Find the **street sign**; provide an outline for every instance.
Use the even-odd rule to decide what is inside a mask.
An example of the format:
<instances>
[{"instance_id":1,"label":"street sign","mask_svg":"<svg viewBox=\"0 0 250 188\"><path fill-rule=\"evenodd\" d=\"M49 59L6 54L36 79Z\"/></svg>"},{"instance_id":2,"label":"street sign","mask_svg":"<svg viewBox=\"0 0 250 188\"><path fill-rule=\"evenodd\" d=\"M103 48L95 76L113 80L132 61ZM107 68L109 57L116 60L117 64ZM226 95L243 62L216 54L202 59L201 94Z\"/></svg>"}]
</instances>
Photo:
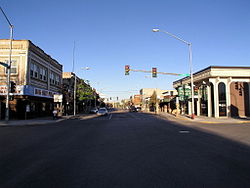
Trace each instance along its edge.
<instances>
[{"instance_id":1,"label":"street sign","mask_svg":"<svg viewBox=\"0 0 250 188\"><path fill-rule=\"evenodd\" d=\"M190 76L190 74L179 74L179 76Z\"/></svg>"},{"instance_id":2,"label":"street sign","mask_svg":"<svg viewBox=\"0 0 250 188\"><path fill-rule=\"evenodd\" d=\"M185 87L186 86L182 87L179 87L178 90L178 96L180 97L179 100L184 101L186 99L190 98L191 96L191 88Z\"/></svg>"}]
</instances>

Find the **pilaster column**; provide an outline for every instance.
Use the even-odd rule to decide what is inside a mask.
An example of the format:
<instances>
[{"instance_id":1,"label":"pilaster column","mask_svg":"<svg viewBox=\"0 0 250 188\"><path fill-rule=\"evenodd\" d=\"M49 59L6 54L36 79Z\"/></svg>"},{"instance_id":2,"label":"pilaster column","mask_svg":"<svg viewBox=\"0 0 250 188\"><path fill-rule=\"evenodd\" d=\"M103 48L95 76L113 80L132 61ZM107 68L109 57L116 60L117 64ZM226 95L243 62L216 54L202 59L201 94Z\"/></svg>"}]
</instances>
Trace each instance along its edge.
<instances>
[{"instance_id":1,"label":"pilaster column","mask_svg":"<svg viewBox=\"0 0 250 188\"><path fill-rule=\"evenodd\" d=\"M188 101L188 115L189 115L193 114L191 112L191 101Z\"/></svg>"},{"instance_id":2,"label":"pilaster column","mask_svg":"<svg viewBox=\"0 0 250 188\"><path fill-rule=\"evenodd\" d=\"M248 95L248 99L249 105L248 103L249 107L248 105L249 113L248 111L249 114L248 115L250 116L250 82L248 82L248 92L249 90Z\"/></svg>"},{"instance_id":3,"label":"pilaster column","mask_svg":"<svg viewBox=\"0 0 250 188\"><path fill-rule=\"evenodd\" d=\"M231 77L230 77L227 82L226 85L226 98L227 112L227 117L231 117L231 93L230 86L232 82L232 81Z\"/></svg>"},{"instance_id":4,"label":"pilaster column","mask_svg":"<svg viewBox=\"0 0 250 188\"><path fill-rule=\"evenodd\" d=\"M196 104L197 106L197 116L200 116L200 111L201 103L201 99L200 88L198 91L198 99Z\"/></svg>"},{"instance_id":5,"label":"pilaster column","mask_svg":"<svg viewBox=\"0 0 250 188\"><path fill-rule=\"evenodd\" d=\"M219 78L212 78L214 79L209 79L209 81L213 83L214 89L213 95L214 97L214 116L215 118L219 118L219 105L218 90L218 86Z\"/></svg>"},{"instance_id":6,"label":"pilaster column","mask_svg":"<svg viewBox=\"0 0 250 188\"><path fill-rule=\"evenodd\" d=\"M208 101L208 107L207 105L208 111L208 117L212 117L212 105L211 90L211 85L207 85L207 101L208 99L207 103Z\"/></svg>"},{"instance_id":7,"label":"pilaster column","mask_svg":"<svg viewBox=\"0 0 250 188\"><path fill-rule=\"evenodd\" d=\"M219 83L215 82L214 87L214 106L215 118L219 118L219 103L218 88L218 84Z\"/></svg>"}]
</instances>

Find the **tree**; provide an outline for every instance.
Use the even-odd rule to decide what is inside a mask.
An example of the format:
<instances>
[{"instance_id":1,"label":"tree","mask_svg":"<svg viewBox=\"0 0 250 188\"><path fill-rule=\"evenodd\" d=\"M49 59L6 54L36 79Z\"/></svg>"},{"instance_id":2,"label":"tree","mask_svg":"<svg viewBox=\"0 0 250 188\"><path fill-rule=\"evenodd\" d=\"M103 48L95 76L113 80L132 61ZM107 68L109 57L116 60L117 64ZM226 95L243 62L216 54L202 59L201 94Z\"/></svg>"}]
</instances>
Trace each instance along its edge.
<instances>
[{"instance_id":1,"label":"tree","mask_svg":"<svg viewBox=\"0 0 250 188\"><path fill-rule=\"evenodd\" d=\"M150 98L150 104L156 104L157 102L157 95L155 90Z\"/></svg>"},{"instance_id":2,"label":"tree","mask_svg":"<svg viewBox=\"0 0 250 188\"><path fill-rule=\"evenodd\" d=\"M155 111L156 107L156 104L158 104L157 94L155 90L150 98L150 102L149 100L150 106L150 108Z\"/></svg>"},{"instance_id":3,"label":"tree","mask_svg":"<svg viewBox=\"0 0 250 188\"><path fill-rule=\"evenodd\" d=\"M83 82L85 81L81 81L81 82L77 84L77 93L76 91L77 98L79 101L90 100L95 98L94 92L92 88L87 84Z\"/></svg>"}]
</instances>

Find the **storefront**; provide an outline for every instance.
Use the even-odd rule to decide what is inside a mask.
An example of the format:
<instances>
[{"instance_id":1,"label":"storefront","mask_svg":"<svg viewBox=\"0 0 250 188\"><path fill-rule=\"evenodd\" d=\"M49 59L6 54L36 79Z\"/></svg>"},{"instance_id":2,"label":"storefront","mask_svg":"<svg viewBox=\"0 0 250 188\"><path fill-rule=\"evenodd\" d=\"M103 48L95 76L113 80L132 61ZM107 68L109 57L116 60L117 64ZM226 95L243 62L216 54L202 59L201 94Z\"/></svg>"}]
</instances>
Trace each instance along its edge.
<instances>
[{"instance_id":1,"label":"storefront","mask_svg":"<svg viewBox=\"0 0 250 188\"><path fill-rule=\"evenodd\" d=\"M193 74L194 80L194 100L195 114L198 116L219 117L250 117L250 99L249 101L250 93L250 67L232 67L212 66L207 68ZM177 89L181 108L184 109L184 113L191 114L191 104L190 81L190 77L185 77L185 78L178 80L173 83L174 88Z\"/></svg>"},{"instance_id":2,"label":"storefront","mask_svg":"<svg viewBox=\"0 0 250 188\"><path fill-rule=\"evenodd\" d=\"M27 85L21 86L21 85L16 87L16 92L12 94L10 98L11 98L9 107L10 109L10 115L11 119L26 119L45 116L52 116L53 106L54 108L53 98L54 94L59 94L57 93ZM1 104L1 119L4 119L5 115L5 102L6 90L6 86L0 86Z\"/></svg>"}]
</instances>

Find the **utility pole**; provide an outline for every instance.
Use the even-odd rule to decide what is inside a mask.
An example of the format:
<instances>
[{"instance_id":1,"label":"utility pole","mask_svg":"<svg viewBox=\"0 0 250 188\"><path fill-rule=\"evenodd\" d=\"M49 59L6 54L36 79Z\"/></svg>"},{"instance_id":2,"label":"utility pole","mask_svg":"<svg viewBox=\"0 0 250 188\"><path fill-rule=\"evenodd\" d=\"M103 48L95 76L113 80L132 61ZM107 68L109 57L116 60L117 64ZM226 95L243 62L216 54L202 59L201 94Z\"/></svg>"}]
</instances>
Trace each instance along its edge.
<instances>
[{"instance_id":1,"label":"utility pole","mask_svg":"<svg viewBox=\"0 0 250 188\"><path fill-rule=\"evenodd\" d=\"M161 31L160 29L156 28L155 28L151 31L156 32L162 32L182 42L186 44L187 46L188 44L189 54L189 63L190 73L190 77L191 93L191 101L192 99L191 106L191 117L193 120L195 116L194 111L194 88L193 73L192 56L192 43L190 42L188 42L178 37L173 34L166 31Z\"/></svg>"},{"instance_id":2,"label":"utility pole","mask_svg":"<svg viewBox=\"0 0 250 188\"><path fill-rule=\"evenodd\" d=\"M10 83L11 67L11 61L12 49L13 33L13 29L14 27L9 20L2 8L0 6L0 9L9 25L10 29L9 50L9 59L7 69L7 86L6 91L7 89L6 98L6 106L5 117L5 121L9 122L9 101L10 87Z\"/></svg>"},{"instance_id":3,"label":"utility pole","mask_svg":"<svg viewBox=\"0 0 250 188\"><path fill-rule=\"evenodd\" d=\"M74 97L73 102L73 114L75 117L76 113L76 84L77 86L76 82L77 82L75 70L75 42L74 40L73 53L73 63L72 61L73 65L73 69L72 67L73 70L72 70L74 78L74 92L73 99Z\"/></svg>"}]
</instances>

